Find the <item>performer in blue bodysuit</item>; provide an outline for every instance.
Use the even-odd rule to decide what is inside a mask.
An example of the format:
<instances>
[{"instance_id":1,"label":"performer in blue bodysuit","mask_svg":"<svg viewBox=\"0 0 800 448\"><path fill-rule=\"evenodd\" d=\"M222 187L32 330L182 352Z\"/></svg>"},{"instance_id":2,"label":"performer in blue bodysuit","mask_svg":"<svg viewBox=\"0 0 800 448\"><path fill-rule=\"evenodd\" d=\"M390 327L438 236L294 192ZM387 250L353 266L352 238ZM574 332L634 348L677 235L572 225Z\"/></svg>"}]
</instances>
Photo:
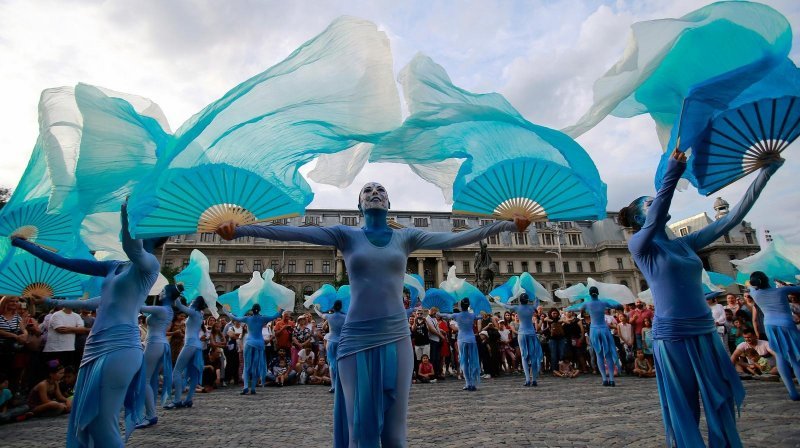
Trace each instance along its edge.
<instances>
[{"instance_id":1,"label":"performer in blue bodysuit","mask_svg":"<svg viewBox=\"0 0 800 448\"><path fill-rule=\"evenodd\" d=\"M122 230L121 235L122 248L130 261L102 261L64 258L19 238L13 238L13 244L58 267L82 274L104 277L101 296L94 300L70 302L72 309L79 309L83 306L97 308L97 317L87 339L75 389L75 396L67 430L67 447L123 447L124 443L120 435L118 420L120 409L125 408L126 440L140 419L137 414L144 405L144 389L143 354L138 325L139 311L158 275L159 263L153 253L165 242L165 238L142 240L133 239L128 230L126 204L121 207Z\"/></svg>"},{"instance_id":2,"label":"performer in blue bodysuit","mask_svg":"<svg viewBox=\"0 0 800 448\"><path fill-rule=\"evenodd\" d=\"M752 272L750 279L751 295L764 313L764 323L770 346L776 355L777 367L782 380L786 387L792 400L799 401L800 397L792 379L792 372L800 380L800 332L794 323L788 299L788 294L800 294L800 286L771 287L768 277L761 271Z\"/></svg>"},{"instance_id":3,"label":"performer in blue bodysuit","mask_svg":"<svg viewBox=\"0 0 800 448\"><path fill-rule=\"evenodd\" d=\"M529 386L536 387L538 384L538 377L543 355L542 348L532 321L534 315L539 305L539 298L535 298L533 305L529 303L529 297L527 293L522 293L519 297L520 306L510 306L500 302L496 302L501 306L518 314L520 324L518 334L518 340L520 348L523 368L526 380L524 386Z\"/></svg>"},{"instance_id":4,"label":"performer in blue bodysuit","mask_svg":"<svg viewBox=\"0 0 800 448\"><path fill-rule=\"evenodd\" d=\"M622 305L608 299L598 299L599 292L597 287L593 286L589 288L590 299L582 303L566 308L570 311L587 311L590 316L590 339L591 345L595 352L597 363L603 382L603 386L615 387L614 374L615 367L620 367L620 363L613 337L605 320L605 309L623 309Z\"/></svg>"},{"instance_id":5,"label":"performer in blue bodysuit","mask_svg":"<svg viewBox=\"0 0 800 448\"><path fill-rule=\"evenodd\" d=\"M244 342L244 360L243 377L244 387L241 393L243 395L249 394L253 395L257 393L255 390L258 378L264 383L267 371L265 355L265 342L262 335L262 330L265 325L281 316L283 310L278 310L276 314L269 316L263 316L260 314L261 308L260 304L256 303L252 307L250 316L238 317L226 311L222 312L232 320L247 324L247 335Z\"/></svg>"},{"instance_id":6,"label":"performer in blue bodysuit","mask_svg":"<svg viewBox=\"0 0 800 448\"><path fill-rule=\"evenodd\" d=\"M187 408L192 407L193 403L192 399L195 392L195 387L201 382L204 365L202 351L202 343L199 336L204 316L203 312L207 307L203 297L199 296L194 299L190 307L185 306L181 301L176 301L175 305L179 310L187 315L184 341L184 345L176 361L172 374L173 402L166 405L164 409ZM188 378L188 392L185 400L181 400L184 387Z\"/></svg>"},{"instance_id":7,"label":"performer in blue bodysuit","mask_svg":"<svg viewBox=\"0 0 800 448\"><path fill-rule=\"evenodd\" d=\"M145 391L145 420L136 426L137 429L149 427L157 423L156 407L155 398L158 394L159 380L159 374L162 368L164 381L161 404L166 406L170 391L169 383L172 377L172 358L170 345L167 339L166 334L174 315L173 306L175 301L180 295L180 289L174 285L166 285L160 295L160 306L143 306L140 311L147 314L147 336L144 353L144 366L147 384Z\"/></svg>"},{"instance_id":8,"label":"performer in blue bodysuit","mask_svg":"<svg viewBox=\"0 0 800 448\"><path fill-rule=\"evenodd\" d=\"M334 445L338 447L379 446L406 446L406 426L408 401L413 363L413 357L406 314L401 298L408 255L413 251L423 249L446 249L472 243L504 231L524 231L529 222L521 217L512 222L497 222L487 226L459 233L441 232L425 232L414 228L392 229L386 224L389 205L388 196L383 186L376 183L367 183L360 192L359 207L365 217L362 229L348 226L320 227L259 226L253 225L238 227L232 222L221 225L216 232L225 239L251 236L286 241L298 241L335 247L343 253L351 288L351 302L341 334L337 356L339 375L334 408Z\"/></svg>"},{"instance_id":9,"label":"performer in blue bodysuit","mask_svg":"<svg viewBox=\"0 0 800 448\"><path fill-rule=\"evenodd\" d=\"M336 362L341 331L346 319L346 314L342 312L342 303L340 299L333 302L333 312L328 314L323 314L315 306L314 310L317 314L328 322L329 331L328 336L326 354L331 373L331 387L329 392L333 393L336 387L338 376L337 362Z\"/></svg>"},{"instance_id":10,"label":"performer in blue bodysuit","mask_svg":"<svg viewBox=\"0 0 800 448\"><path fill-rule=\"evenodd\" d=\"M705 445L699 429L700 408L697 395L702 399L709 432L709 446L742 446L735 421L736 409L743 402L744 392L741 382L718 336L711 312L704 299L702 283L702 263L696 252L718 239L739 224L750 209L771 176L782 163L780 159L772 161L761 170L741 201L728 214L696 232L674 239L668 237L665 226L670 218L668 212L676 185L686 167L686 155L677 150L673 153L656 198L641 197L620 211L620 223L637 231L629 240L629 249L651 288L655 303L655 316L653 320L654 353L659 391L668 445L676 444L680 447L692 447Z\"/></svg>"},{"instance_id":11,"label":"performer in blue bodysuit","mask_svg":"<svg viewBox=\"0 0 800 448\"><path fill-rule=\"evenodd\" d=\"M458 334L457 341L459 352L459 364L466 383L462 390L476 391L480 380L480 362L475 334L473 330L475 321L479 320L483 317L468 311L470 303L468 298L465 298L460 301L460 307L462 311L458 313L439 313L443 316L455 320L458 328Z\"/></svg>"}]
</instances>

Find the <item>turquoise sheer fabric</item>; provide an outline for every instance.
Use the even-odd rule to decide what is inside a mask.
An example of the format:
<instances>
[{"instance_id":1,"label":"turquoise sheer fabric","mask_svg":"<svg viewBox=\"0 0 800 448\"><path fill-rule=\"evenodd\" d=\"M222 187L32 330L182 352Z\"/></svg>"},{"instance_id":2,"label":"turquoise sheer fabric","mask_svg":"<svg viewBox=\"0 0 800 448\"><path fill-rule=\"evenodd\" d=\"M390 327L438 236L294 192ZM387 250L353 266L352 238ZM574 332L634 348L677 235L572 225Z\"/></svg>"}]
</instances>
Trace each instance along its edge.
<instances>
[{"instance_id":1,"label":"turquoise sheer fabric","mask_svg":"<svg viewBox=\"0 0 800 448\"><path fill-rule=\"evenodd\" d=\"M218 313L216 307L218 296L214 285L210 278L209 269L209 263L208 258L200 251L194 248L190 255L189 264L179 273L175 277L175 283L183 283L184 289L182 295L190 304L196 297L202 297L213 316L218 318Z\"/></svg>"},{"instance_id":2,"label":"turquoise sheer fabric","mask_svg":"<svg viewBox=\"0 0 800 448\"><path fill-rule=\"evenodd\" d=\"M297 169L322 154L337 153L364 142L371 143L400 123L399 99L393 78L391 54L387 37L371 22L350 17L343 17L336 20L322 33L304 44L283 61L237 86L184 123L169 140L159 156L155 169L134 192L130 206L132 233L138 237L185 233L195 231L202 212L212 205L227 204L243 207L258 220L301 213L314 196ZM195 224L193 228L182 222L187 214ZM263 200L265 190L272 196L272 200ZM187 182L202 176L203 182Z\"/></svg>"},{"instance_id":3,"label":"turquoise sheer fabric","mask_svg":"<svg viewBox=\"0 0 800 448\"><path fill-rule=\"evenodd\" d=\"M527 294L532 301L535 298L544 301L552 301L552 296L546 288L538 282L528 272L524 272L519 276L513 276L504 284L490 291L489 296L498 298L500 302L507 304L512 301L518 300L519 296L523 293Z\"/></svg>"},{"instance_id":4,"label":"turquoise sheer fabric","mask_svg":"<svg viewBox=\"0 0 800 448\"><path fill-rule=\"evenodd\" d=\"M221 304L232 314L238 316L242 316L250 310L255 302L256 295L263 285L264 281L260 273L256 271L252 273L252 277L249 282L230 292L219 296L217 302Z\"/></svg>"},{"instance_id":5,"label":"turquoise sheer fabric","mask_svg":"<svg viewBox=\"0 0 800 448\"><path fill-rule=\"evenodd\" d=\"M556 291L555 294L558 298L567 299L572 302L589 298L589 288L593 287L597 287L599 296L605 299L610 299L621 304L629 304L634 302L636 298L628 286L618 284L599 282L590 277L585 285L583 283L579 283L568 288Z\"/></svg>"},{"instance_id":6,"label":"turquoise sheer fabric","mask_svg":"<svg viewBox=\"0 0 800 448\"><path fill-rule=\"evenodd\" d=\"M709 195L758 169L760 159L771 154L781 154L800 134L800 71L790 59L775 62L775 57L766 57L755 62L692 86L684 102L678 125L672 128L669 147L675 147L680 137L680 150L692 152L684 176L703 194ZM665 153L661 161L656 179L656 188L660 188L661 181L666 171L669 154Z\"/></svg>"},{"instance_id":7,"label":"turquoise sheer fabric","mask_svg":"<svg viewBox=\"0 0 800 448\"><path fill-rule=\"evenodd\" d=\"M287 310L293 310L295 302L295 293L286 287L277 283L273 280L275 274L272 269L267 269L263 274L263 284L256 294L255 300L260 304L264 315L273 315L280 311Z\"/></svg>"},{"instance_id":8,"label":"turquoise sheer fabric","mask_svg":"<svg viewBox=\"0 0 800 448\"><path fill-rule=\"evenodd\" d=\"M756 271L764 272L772 280L779 280L784 282L795 283L800 275L800 246L788 242L778 235L774 235L772 242L766 243L758 253L740 260L732 260L731 262L738 270L737 283L748 284L750 274Z\"/></svg>"},{"instance_id":9,"label":"turquoise sheer fabric","mask_svg":"<svg viewBox=\"0 0 800 448\"><path fill-rule=\"evenodd\" d=\"M371 151L370 162L390 162L410 164L422 178L439 186L450 185L453 190L454 209L473 214L493 214L495 202L521 197L533 200L544 207L544 212L555 219L583 219L605 217L606 188L588 154L573 140L561 132L530 123L499 93L475 94L453 85L444 69L424 55L417 55L401 72L399 78L411 114L401 126L383 138ZM491 204L472 204L470 199L488 197L492 198ZM465 159L461 165L444 163L454 159ZM441 164L435 169L425 169L431 163ZM549 183L553 178L564 179Z\"/></svg>"},{"instance_id":10,"label":"turquoise sheer fabric","mask_svg":"<svg viewBox=\"0 0 800 448\"><path fill-rule=\"evenodd\" d=\"M654 119L661 144L666 145L673 125L679 117L683 101L692 86L724 73L766 58L779 62L788 56L792 38L790 26L786 18L770 7L754 2L716 2L675 19L663 19L633 23L632 36L622 58L594 83L594 104L576 123L562 130L573 138L583 134L609 115L625 118L647 113Z\"/></svg>"},{"instance_id":11,"label":"turquoise sheer fabric","mask_svg":"<svg viewBox=\"0 0 800 448\"><path fill-rule=\"evenodd\" d=\"M349 309L350 301L350 289L349 285L341 285L338 290L333 286L329 284L325 284L311 295L305 297L304 307L309 308L313 305L319 305L320 312L328 312L333 310L333 306L336 300L340 300L342 304L341 312L346 314Z\"/></svg>"},{"instance_id":12,"label":"turquoise sheer fabric","mask_svg":"<svg viewBox=\"0 0 800 448\"><path fill-rule=\"evenodd\" d=\"M469 299L471 309L473 313L478 314L482 312L491 313L491 305L486 296L476 287L465 280L456 276L456 266L451 266L448 271L446 280L441 283L439 289L444 291L453 297L453 304L457 303L461 300L465 298ZM426 293L426 297L431 293L430 288ZM452 310L452 306L446 309L448 311Z\"/></svg>"},{"instance_id":13,"label":"turquoise sheer fabric","mask_svg":"<svg viewBox=\"0 0 800 448\"><path fill-rule=\"evenodd\" d=\"M419 274L405 274L404 281L404 288L408 289L411 307L415 305L418 299L424 299L426 294L424 285L424 281Z\"/></svg>"}]
</instances>

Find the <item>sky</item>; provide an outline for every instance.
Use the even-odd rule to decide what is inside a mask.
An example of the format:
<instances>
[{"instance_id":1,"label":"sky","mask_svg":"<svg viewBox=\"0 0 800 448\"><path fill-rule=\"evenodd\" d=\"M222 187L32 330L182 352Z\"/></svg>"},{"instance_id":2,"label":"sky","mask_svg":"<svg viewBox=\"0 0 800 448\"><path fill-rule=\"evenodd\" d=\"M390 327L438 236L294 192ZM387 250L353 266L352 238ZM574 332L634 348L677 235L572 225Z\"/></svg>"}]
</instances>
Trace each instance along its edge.
<instances>
[{"instance_id":1,"label":"sky","mask_svg":"<svg viewBox=\"0 0 800 448\"><path fill-rule=\"evenodd\" d=\"M390 37L396 73L418 52L424 52L445 68L456 85L474 92L501 92L529 121L558 129L574 123L592 104L592 84L623 54L633 22L680 16L711 2L696 0L657 0L434 1L253 1L231 0L223 2L178 0L100 1L58 0L21 1L0 0L0 154L0 186L15 186L26 165L38 133L37 110L39 95L46 88L87 83L150 98L161 106L173 129L237 84L279 62L301 44L319 33L337 16L350 15L372 20ZM608 210L618 210L639 195L654 194L653 177L661 152L652 120L645 115L629 119L609 117L577 140L592 157L608 187ZM439 190L416 177L407 167L395 164L371 164L345 189L311 183L315 196L311 208L355 208L359 187L372 180L385 184L396 210L450 210ZM773 178L746 220L800 244L800 195L795 192L800 168L800 155L788 154L786 163ZM676 194L670 213L677 220L707 211L713 217L712 205L717 195L735 204L753 177L735 183L710 197L701 196L692 188ZM794 28L800 26L800 2L793 0L764 1L785 15ZM791 58L800 62L800 38L796 33ZM798 153L797 141L787 152Z\"/></svg>"}]
</instances>

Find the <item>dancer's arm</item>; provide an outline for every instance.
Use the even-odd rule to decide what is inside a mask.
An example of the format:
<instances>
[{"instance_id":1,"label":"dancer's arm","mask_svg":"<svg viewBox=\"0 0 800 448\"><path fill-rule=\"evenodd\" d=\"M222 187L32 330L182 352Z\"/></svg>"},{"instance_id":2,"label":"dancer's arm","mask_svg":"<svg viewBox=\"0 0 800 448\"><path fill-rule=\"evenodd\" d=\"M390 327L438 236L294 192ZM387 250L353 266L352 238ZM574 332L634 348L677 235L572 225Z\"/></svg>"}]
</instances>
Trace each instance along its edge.
<instances>
[{"instance_id":1,"label":"dancer's arm","mask_svg":"<svg viewBox=\"0 0 800 448\"><path fill-rule=\"evenodd\" d=\"M107 275L114 267L118 262L112 261L102 261L73 258L67 258L45 249L22 238L18 237L11 237L11 245L18 247L30 253L45 262L52 265L69 271L87 275L103 277Z\"/></svg>"},{"instance_id":2,"label":"dancer's arm","mask_svg":"<svg viewBox=\"0 0 800 448\"><path fill-rule=\"evenodd\" d=\"M499 301L495 301L495 303L504 308L508 310L513 312L517 312L516 306L510 305L506 305L508 304Z\"/></svg>"},{"instance_id":3,"label":"dancer's arm","mask_svg":"<svg viewBox=\"0 0 800 448\"><path fill-rule=\"evenodd\" d=\"M188 316L192 314L194 310L189 307L185 305L178 299L179 300L175 300L174 305L178 310L184 313Z\"/></svg>"},{"instance_id":4,"label":"dancer's arm","mask_svg":"<svg viewBox=\"0 0 800 448\"><path fill-rule=\"evenodd\" d=\"M518 226L514 222L508 221L498 221L489 225L462 232L455 233L451 232L427 232L416 229L408 229L411 235L409 242L411 252L418 249L447 249L471 244L500 233L504 231L519 231Z\"/></svg>"},{"instance_id":5,"label":"dancer's arm","mask_svg":"<svg viewBox=\"0 0 800 448\"><path fill-rule=\"evenodd\" d=\"M275 320L282 316L283 310L279 309L275 314L268 316L266 316L267 320L267 323Z\"/></svg>"},{"instance_id":6,"label":"dancer's arm","mask_svg":"<svg viewBox=\"0 0 800 448\"><path fill-rule=\"evenodd\" d=\"M46 298L42 300L46 305L61 307L68 307L73 310L96 310L100 305L101 301L101 297L96 297L83 300L74 299L70 300Z\"/></svg>"},{"instance_id":7,"label":"dancer's arm","mask_svg":"<svg viewBox=\"0 0 800 448\"><path fill-rule=\"evenodd\" d=\"M639 253L643 253L657 234L663 232L669 218L669 210L674 194L675 189L680 178L686 168L686 158L685 154L680 152L676 149L669 160L667 169L661 187L649 207L644 225L629 242L629 248L634 254Z\"/></svg>"},{"instance_id":8,"label":"dancer's arm","mask_svg":"<svg viewBox=\"0 0 800 448\"><path fill-rule=\"evenodd\" d=\"M269 226L255 225L237 226L231 222L220 225L217 229L217 233L224 239L228 240L248 236L283 241L296 241L327 246L342 247L344 240L339 226L327 227L318 227L312 226L304 227L282 226Z\"/></svg>"},{"instance_id":9,"label":"dancer's arm","mask_svg":"<svg viewBox=\"0 0 800 448\"><path fill-rule=\"evenodd\" d=\"M783 163L783 159L779 159L762 168L759 173L737 205L732 208L728 214L699 230L680 238L684 241L694 250L699 250L721 237L737 226L742 221L753 206L771 177Z\"/></svg>"},{"instance_id":10,"label":"dancer's arm","mask_svg":"<svg viewBox=\"0 0 800 448\"><path fill-rule=\"evenodd\" d=\"M165 316L167 312L163 306L143 306L139 308L141 313L153 314L157 315L161 317Z\"/></svg>"},{"instance_id":11,"label":"dancer's arm","mask_svg":"<svg viewBox=\"0 0 800 448\"><path fill-rule=\"evenodd\" d=\"M159 263L155 256L146 251L143 246L143 241L140 239L134 239L131 235L129 231L127 207L127 203L123 203L120 214L121 222L121 241L123 250L135 267L146 272L157 272L159 269Z\"/></svg>"},{"instance_id":12,"label":"dancer's arm","mask_svg":"<svg viewBox=\"0 0 800 448\"><path fill-rule=\"evenodd\" d=\"M234 315L226 310L223 309L221 312L226 316L232 320L235 321L242 323L247 323L247 316L240 317L235 315Z\"/></svg>"}]
</instances>

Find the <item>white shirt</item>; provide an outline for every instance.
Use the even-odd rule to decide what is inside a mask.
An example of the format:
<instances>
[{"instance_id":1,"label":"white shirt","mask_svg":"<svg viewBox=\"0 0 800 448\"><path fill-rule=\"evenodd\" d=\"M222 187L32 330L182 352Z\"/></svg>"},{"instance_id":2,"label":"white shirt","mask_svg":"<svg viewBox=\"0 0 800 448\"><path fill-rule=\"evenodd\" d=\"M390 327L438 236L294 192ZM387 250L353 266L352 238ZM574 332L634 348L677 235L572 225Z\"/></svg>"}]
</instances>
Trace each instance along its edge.
<instances>
[{"instance_id":1,"label":"white shirt","mask_svg":"<svg viewBox=\"0 0 800 448\"><path fill-rule=\"evenodd\" d=\"M43 352L52 352L75 351L75 333L58 333L55 328L65 327L70 328L84 328L83 321L79 314L73 312L68 314L62 310L52 314L48 324L48 337Z\"/></svg>"},{"instance_id":2,"label":"white shirt","mask_svg":"<svg viewBox=\"0 0 800 448\"><path fill-rule=\"evenodd\" d=\"M261 330L263 339L267 344L271 344L271 340L274 335L274 333L272 329L269 325L265 325Z\"/></svg>"},{"instance_id":3,"label":"white shirt","mask_svg":"<svg viewBox=\"0 0 800 448\"><path fill-rule=\"evenodd\" d=\"M762 340L758 340L757 344L754 346L749 345L746 341L739 344L736 348L736 350L741 350L743 355L744 349L751 348L755 349L757 353L761 356L765 356L769 354L769 345L767 341Z\"/></svg>"},{"instance_id":4,"label":"white shirt","mask_svg":"<svg viewBox=\"0 0 800 448\"><path fill-rule=\"evenodd\" d=\"M429 315L425 317L427 323L434 328L438 330L438 324L437 320ZM439 336L435 333L433 331L429 331L429 339L432 341L439 342L440 340Z\"/></svg>"},{"instance_id":5,"label":"white shirt","mask_svg":"<svg viewBox=\"0 0 800 448\"><path fill-rule=\"evenodd\" d=\"M717 325L724 325L726 321L725 314L725 307L719 304L715 304L709 308L711 308L712 316L714 320Z\"/></svg>"}]
</instances>

